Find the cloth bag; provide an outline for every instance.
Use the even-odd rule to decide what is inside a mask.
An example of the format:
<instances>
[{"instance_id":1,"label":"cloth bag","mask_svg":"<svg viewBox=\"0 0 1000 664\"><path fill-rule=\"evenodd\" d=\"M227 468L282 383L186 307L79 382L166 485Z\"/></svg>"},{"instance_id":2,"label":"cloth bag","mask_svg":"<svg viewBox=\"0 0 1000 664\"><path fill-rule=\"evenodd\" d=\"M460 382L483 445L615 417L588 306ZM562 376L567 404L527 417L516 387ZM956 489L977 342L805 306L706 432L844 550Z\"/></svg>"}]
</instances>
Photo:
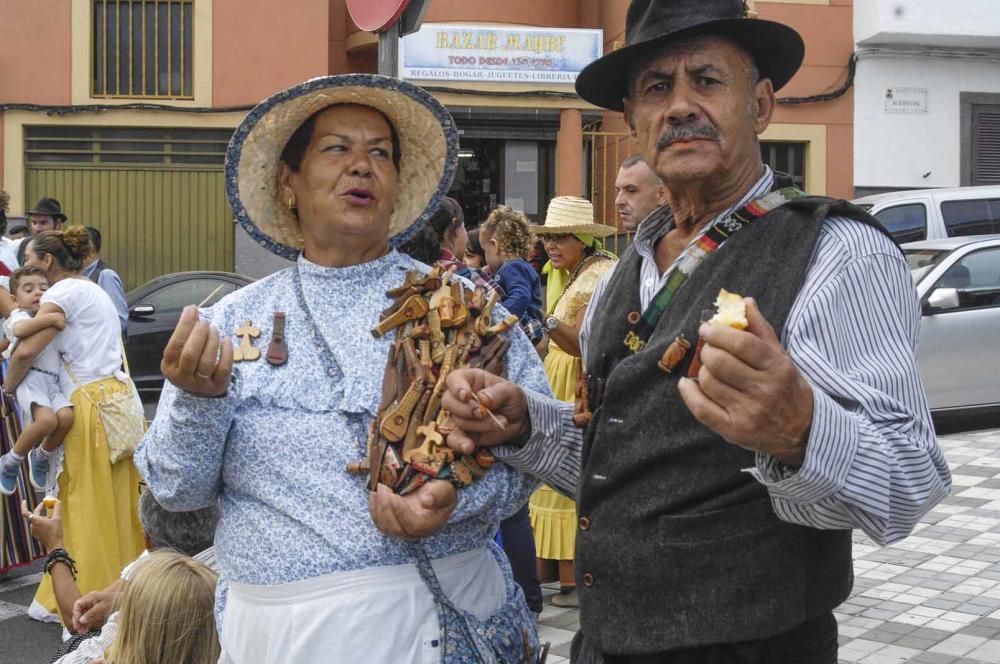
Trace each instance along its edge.
<instances>
[{"instance_id":1,"label":"cloth bag","mask_svg":"<svg viewBox=\"0 0 1000 664\"><path fill-rule=\"evenodd\" d=\"M126 385L126 390L107 393L101 385L100 395L96 400L87 388L79 383L67 363L63 360L66 370L77 389L82 389L85 396L97 409L104 430L111 463L115 463L121 459L131 457L145 433L146 427L144 412L137 388L129 374L128 362L124 352L121 353L125 372L116 372L114 377Z\"/></svg>"}]
</instances>

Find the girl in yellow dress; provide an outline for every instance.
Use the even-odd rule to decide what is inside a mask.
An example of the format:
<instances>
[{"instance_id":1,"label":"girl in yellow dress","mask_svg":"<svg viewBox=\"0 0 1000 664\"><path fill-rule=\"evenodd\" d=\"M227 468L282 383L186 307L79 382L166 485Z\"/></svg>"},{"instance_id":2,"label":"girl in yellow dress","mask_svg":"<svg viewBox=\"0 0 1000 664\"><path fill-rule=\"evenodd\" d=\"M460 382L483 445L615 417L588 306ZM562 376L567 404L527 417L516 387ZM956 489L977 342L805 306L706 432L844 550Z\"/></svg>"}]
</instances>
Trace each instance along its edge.
<instances>
[{"instance_id":1,"label":"girl in yellow dress","mask_svg":"<svg viewBox=\"0 0 1000 664\"><path fill-rule=\"evenodd\" d=\"M548 350L544 365L554 396L562 401L574 401L577 375L582 371L579 334L590 299L600 279L617 261L613 255L602 250L598 239L615 233L614 227L594 223L593 205L585 199L565 196L551 200L544 225L534 230L541 237L551 262L550 282L559 270L566 277L561 293L550 290L545 325L549 338ZM542 486L531 496L529 504L541 577L545 579L544 567L557 560L562 593L553 598L552 603L556 606L577 607L574 564L577 521L574 501L558 493L548 486Z\"/></svg>"}]
</instances>

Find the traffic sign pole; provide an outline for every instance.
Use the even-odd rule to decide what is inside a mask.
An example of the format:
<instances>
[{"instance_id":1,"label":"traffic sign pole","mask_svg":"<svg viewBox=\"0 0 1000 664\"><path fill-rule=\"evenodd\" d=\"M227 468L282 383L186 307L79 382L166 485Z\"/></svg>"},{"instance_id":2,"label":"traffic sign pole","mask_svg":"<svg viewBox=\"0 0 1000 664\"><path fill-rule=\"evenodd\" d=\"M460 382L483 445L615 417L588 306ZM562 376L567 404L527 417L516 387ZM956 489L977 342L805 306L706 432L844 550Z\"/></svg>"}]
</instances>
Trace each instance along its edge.
<instances>
[{"instance_id":1,"label":"traffic sign pole","mask_svg":"<svg viewBox=\"0 0 1000 664\"><path fill-rule=\"evenodd\" d=\"M396 21L384 31L378 33L378 73L385 76L398 77L399 71L399 45L400 31L399 22Z\"/></svg>"}]
</instances>

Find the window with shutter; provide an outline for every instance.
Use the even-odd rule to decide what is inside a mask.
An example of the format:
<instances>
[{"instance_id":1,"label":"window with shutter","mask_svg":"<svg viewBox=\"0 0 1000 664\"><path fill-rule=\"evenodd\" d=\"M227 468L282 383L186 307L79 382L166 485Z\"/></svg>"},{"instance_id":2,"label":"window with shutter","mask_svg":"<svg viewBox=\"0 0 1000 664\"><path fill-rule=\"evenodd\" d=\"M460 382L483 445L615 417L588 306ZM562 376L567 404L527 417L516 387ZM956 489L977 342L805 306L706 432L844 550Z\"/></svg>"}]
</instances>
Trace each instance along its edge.
<instances>
[{"instance_id":1,"label":"window with shutter","mask_svg":"<svg viewBox=\"0 0 1000 664\"><path fill-rule=\"evenodd\" d=\"M972 185L995 185L1000 184L1000 105L983 105L975 104L972 109L972 142L971 151L973 160L972 167Z\"/></svg>"}]
</instances>

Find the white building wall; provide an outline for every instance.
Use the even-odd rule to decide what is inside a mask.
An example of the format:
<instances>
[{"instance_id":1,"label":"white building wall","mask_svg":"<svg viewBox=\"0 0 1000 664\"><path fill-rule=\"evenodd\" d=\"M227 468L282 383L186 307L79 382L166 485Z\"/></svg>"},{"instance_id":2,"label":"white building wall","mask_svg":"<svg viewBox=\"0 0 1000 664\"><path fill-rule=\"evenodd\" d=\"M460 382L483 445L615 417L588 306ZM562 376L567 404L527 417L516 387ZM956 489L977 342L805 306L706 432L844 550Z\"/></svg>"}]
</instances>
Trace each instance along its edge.
<instances>
[{"instance_id":1,"label":"white building wall","mask_svg":"<svg viewBox=\"0 0 1000 664\"><path fill-rule=\"evenodd\" d=\"M873 43L886 44L917 44L948 47L979 48L995 48L1000 44L1000 2L996 0L854 0L854 23L856 44L864 45Z\"/></svg>"},{"instance_id":2,"label":"white building wall","mask_svg":"<svg viewBox=\"0 0 1000 664\"><path fill-rule=\"evenodd\" d=\"M1000 56L993 60L905 55L866 55L862 47L855 82L855 123L854 178L856 187L914 188L960 186L961 158L960 130L960 92L1000 93ZM886 90L901 87L927 88L927 112L923 114L900 114L885 111Z\"/></svg>"}]
</instances>

